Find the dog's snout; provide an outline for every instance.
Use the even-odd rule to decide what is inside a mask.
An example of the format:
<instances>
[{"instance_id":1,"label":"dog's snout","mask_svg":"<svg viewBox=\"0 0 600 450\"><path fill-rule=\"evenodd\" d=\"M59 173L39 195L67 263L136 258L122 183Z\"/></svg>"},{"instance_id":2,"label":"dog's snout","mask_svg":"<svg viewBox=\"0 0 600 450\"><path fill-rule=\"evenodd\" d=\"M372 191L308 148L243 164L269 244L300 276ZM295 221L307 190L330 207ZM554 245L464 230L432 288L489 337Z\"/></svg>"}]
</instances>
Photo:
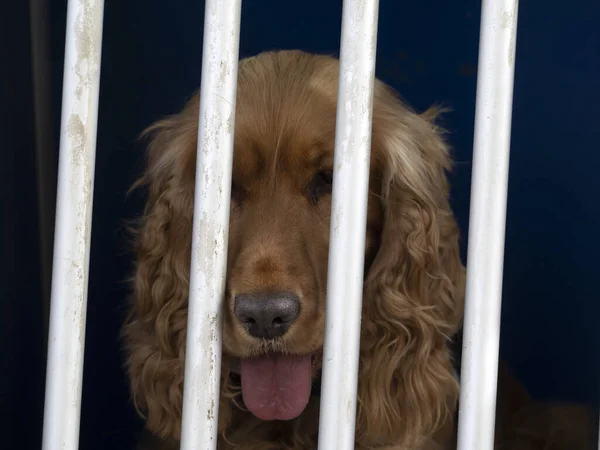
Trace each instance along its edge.
<instances>
[{"instance_id":1,"label":"dog's snout","mask_svg":"<svg viewBox=\"0 0 600 450\"><path fill-rule=\"evenodd\" d=\"M250 293L244 294L236 295L235 300L234 312L236 316L245 327L250 335L259 338L272 339L281 336L286 333L290 326L298 316L299 312L299 300L298 296L292 293L282 293L268 294Z\"/></svg>"}]
</instances>

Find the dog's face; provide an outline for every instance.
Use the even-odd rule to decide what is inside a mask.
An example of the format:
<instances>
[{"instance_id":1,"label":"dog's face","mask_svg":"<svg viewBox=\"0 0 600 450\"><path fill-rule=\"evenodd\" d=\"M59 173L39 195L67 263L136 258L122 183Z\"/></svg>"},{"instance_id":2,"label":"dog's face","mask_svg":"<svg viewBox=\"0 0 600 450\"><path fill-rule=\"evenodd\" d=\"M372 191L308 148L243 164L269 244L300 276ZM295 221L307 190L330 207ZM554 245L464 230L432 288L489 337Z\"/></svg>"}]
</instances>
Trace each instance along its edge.
<instances>
[{"instance_id":1,"label":"dog's face","mask_svg":"<svg viewBox=\"0 0 600 450\"><path fill-rule=\"evenodd\" d=\"M237 94L223 338L223 362L219 424L221 430L236 426L235 413L241 414L234 371L240 374L244 406L259 419L292 420L304 411L321 364L324 336L339 61L329 57L287 51L262 54L240 61ZM458 393L446 340L458 329L462 315L464 272L458 253L458 230L449 204L446 172L450 166L449 154L435 124L435 110L419 115L406 108L389 88L375 80L365 256L365 269L357 407L357 438L368 448L403 442L409 447L437 429L451 414ZM128 354L127 364L136 405L147 414L147 427L158 435L179 438L182 406L199 102L197 94L181 112L154 124L148 131L152 133L147 167L138 185L148 185L148 198L136 239L137 258L131 313L124 330Z\"/></svg>"},{"instance_id":2,"label":"dog's face","mask_svg":"<svg viewBox=\"0 0 600 450\"><path fill-rule=\"evenodd\" d=\"M279 78L266 78L269 88L264 90L241 83L238 92L238 109L234 149L226 303L223 338L225 352L240 366L243 394L247 408L263 419L288 419L298 415L308 402L312 378L316 376L320 363L324 337L325 311L334 152L336 97L323 93L321 73L297 74L285 73ZM381 221L381 208L375 192L376 175L373 175L368 213L366 256L368 263L377 244ZM285 396L280 392L293 385L294 395Z\"/></svg>"}]
</instances>

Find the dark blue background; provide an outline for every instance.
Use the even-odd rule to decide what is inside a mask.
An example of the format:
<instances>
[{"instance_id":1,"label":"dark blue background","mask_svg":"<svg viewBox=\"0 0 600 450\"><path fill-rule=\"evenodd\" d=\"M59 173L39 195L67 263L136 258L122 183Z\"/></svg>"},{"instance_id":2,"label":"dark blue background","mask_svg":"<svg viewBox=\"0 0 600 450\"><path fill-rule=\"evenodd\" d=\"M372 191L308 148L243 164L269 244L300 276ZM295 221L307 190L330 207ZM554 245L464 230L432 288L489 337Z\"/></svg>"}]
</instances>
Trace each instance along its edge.
<instances>
[{"instance_id":1,"label":"dark blue background","mask_svg":"<svg viewBox=\"0 0 600 450\"><path fill-rule=\"evenodd\" d=\"M537 398L599 402L600 353L598 269L600 217L598 207L600 156L600 74L599 1L574 0L566 4L557 0L522 1L519 14L506 250L501 354ZM140 212L142 198L125 199L126 190L140 170L143 149L134 141L139 132L153 121L180 108L200 82L204 2L143 0L106 1L90 279L81 439L81 449L129 448L132 429L139 425L130 405L117 336L122 318L131 260L122 223ZM472 143L480 10L479 1L421 0L417 2L381 0L377 65L378 76L396 88L418 111L440 102L455 109L443 119L457 160L453 181L452 202L462 228L465 248L468 223ZM317 1L245 0L243 4L240 56L248 56L264 50L297 48L317 52L338 53L342 1ZM66 1L52 3L52 31L54 102L57 119L60 110ZM23 418L14 420L19 434L41 432L39 418ZM30 411L41 411L39 392L31 401Z\"/></svg>"}]
</instances>

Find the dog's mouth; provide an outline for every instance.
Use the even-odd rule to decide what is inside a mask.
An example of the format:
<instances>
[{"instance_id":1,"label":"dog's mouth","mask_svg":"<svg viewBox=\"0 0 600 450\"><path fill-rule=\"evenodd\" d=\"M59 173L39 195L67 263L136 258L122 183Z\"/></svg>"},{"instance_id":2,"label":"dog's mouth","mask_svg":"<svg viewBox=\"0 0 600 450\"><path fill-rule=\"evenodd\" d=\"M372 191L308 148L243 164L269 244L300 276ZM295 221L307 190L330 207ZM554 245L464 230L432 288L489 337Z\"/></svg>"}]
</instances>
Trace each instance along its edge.
<instances>
[{"instance_id":1,"label":"dog's mouth","mask_svg":"<svg viewBox=\"0 0 600 450\"><path fill-rule=\"evenodd\" d=\"M241 360L238 367L232 367L232 372L238 372L241 379L242 395L245 406L253 415L263 420L291 420L299 416L307 406L311 395L313 376L313 369L317 361L317 354L294 355L279 353L272 353Z\"/></svg>"}]
</instances>

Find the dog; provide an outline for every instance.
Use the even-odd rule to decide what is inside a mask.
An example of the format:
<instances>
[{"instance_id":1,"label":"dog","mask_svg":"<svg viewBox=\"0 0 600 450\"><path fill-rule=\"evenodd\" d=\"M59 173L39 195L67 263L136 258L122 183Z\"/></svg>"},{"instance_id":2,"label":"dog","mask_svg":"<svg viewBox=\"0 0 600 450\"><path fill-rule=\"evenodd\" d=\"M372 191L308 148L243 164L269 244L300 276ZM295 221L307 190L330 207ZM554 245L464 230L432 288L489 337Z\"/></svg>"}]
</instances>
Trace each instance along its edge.
<instances>
[{"instance_id":1,"label":"dog","mask_svg":"<svg viewBox=\"0 0 600 450\"><path fill-rule=\"evenodd\" d=\"M333 57L296 51L265 52L239 62L226 283L223 317L223 351L219 408L219 449L313 449L317 447L319 404L319 382L323 347L339 61ZM433 107L420 114L409 108L390 87L376 78L374 92L362 315L355 442L357 449L447 450L454 447L459 384L450 343L462 326L466 272L459 253L459 229L449 203L448 172L453 168L450 151L438 122L439 108ZM149 139L147 165L134 187L147 189L147 204L135 232L135 265L129 315L123 329L126 364L133 400L153 438L143 448L177 448L181 430L188 294L199 103L197 92L180 112L153 124L143 135Z\"/></svg>"}]
</instances>

